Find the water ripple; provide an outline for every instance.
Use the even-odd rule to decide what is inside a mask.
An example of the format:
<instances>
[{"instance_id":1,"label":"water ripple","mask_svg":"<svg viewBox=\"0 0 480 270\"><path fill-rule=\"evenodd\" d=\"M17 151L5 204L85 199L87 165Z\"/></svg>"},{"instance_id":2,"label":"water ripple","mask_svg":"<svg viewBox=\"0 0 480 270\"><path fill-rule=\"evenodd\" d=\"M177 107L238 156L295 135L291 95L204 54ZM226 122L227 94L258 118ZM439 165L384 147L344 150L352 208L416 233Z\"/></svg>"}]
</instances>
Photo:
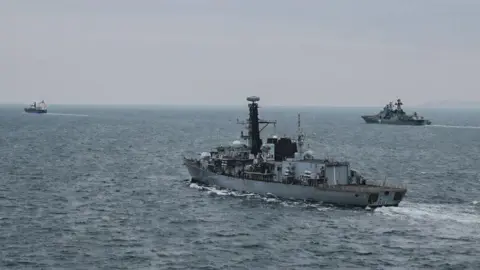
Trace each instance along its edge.
<instances>
[{"instance_id":1,"label":"water ripple","mask_svg":"<svg viewBox=\"0 0 480 270\"><path fill-rule=\"evenodd\" d=\"M230 120L246 115L244 111L204 111L113 109L65 109L64 114L40 117L0 109L0 204L0 268L4 269L317 269L321 268L408 269L426 268L437 269L480 269L480 208L478 192L480 188L480 137L476 128L451 128L447 126L480 126L474 115L438 113L434 122L443 127L400 127L363 124L358 116L361 112L326 110L302 111L302 121L311 147L317 155L351 160L352 165L372 178L408 184L409 192L399 207L374 209L340 208L325 204L289 200L200 186L186 181L188 174L181 164L181 157L186 152L199 152L221 143L228 144L239 136ZM261 117L279 120L277 134L295 131L296 111L265 109Z\"/></svg>"}]
</instances>

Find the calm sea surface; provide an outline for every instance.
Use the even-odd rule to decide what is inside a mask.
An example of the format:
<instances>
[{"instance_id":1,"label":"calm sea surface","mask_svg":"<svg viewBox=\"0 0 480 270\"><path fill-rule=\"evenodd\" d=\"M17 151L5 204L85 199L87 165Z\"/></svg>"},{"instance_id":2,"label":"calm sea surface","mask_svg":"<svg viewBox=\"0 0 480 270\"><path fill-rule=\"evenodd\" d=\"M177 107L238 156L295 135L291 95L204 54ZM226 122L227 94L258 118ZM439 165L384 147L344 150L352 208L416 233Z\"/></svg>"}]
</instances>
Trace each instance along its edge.
<instances>
[{"instance_id":1,"label":"calm sea surface","mask_svg":"<svg viewBox=\"0 0 480 270\"><path fill-rule=\"evenodd\" d=\"M374 211L362 209L346 209L326 205L284 200L203 187L188 182L189 175L181 163L182 155L208 150L218 144L228 144L237 139L242 127L235 124L237 118L247 118L247 106L233 109L200 109L67 107L51 106L47 115L22 114L22 107L0 107L0 269L330 269L334 268L393 269L480 269L480 110L417 110L433 121L434 126L422 127L368 125L363 123L360 114L377 112L379 108L363 109L260 108L261 117L278 120L276 134L295 135L297 111L302 113L302 123L307 136L307 142L317 157L329 157L348 160L366 176L408 185L408 194L398 208L381 208Z\"/></svg>"}]
</instances>

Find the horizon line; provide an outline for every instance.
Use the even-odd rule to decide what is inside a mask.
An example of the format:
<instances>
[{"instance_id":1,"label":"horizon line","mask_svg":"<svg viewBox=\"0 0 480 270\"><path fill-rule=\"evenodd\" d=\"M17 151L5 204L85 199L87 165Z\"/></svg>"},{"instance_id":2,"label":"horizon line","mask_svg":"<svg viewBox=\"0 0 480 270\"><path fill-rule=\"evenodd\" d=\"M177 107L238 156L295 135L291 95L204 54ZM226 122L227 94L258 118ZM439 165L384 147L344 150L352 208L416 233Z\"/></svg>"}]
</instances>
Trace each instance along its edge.
<instances>
[{"instance_id":1,"label":"horizon line","mask_svg":"<svg viewBox=\"0 0 480 270\"><path fill-rule=\"evenodd\" d=\"M240 104L178 104L170 103L172 104L152 103L48 103L48 106L58 105L65 106L163 106L167 107L171 106L194 107L239 107L246 106L250 103ZM374 105L358 105L354 106L350 105L313 105L309 104L303 105L299 105L291 104L293 105L275 104L263 104L258 102L260 107L374 107ZM0 105L24 106L28 103L18 103L0 102Z\"/></svg>"},{"instance_id":2,"label":"horizon line","mask_svg":"<svg viewBox=\"0 0 480 270\"><path fill-rule=\"evenodd\" d=\"M149 103L104 103L52 103L47 106L68 106L77 107L81 106L100 107L116 107L120 106L127 107L181 107L185 108L192 107L190 108L200 107L223 108L227 107L238 108L246 106L249 103L243 104L171 104ZM325 104L313 105L309 104L301 105L265 104L258 103L260 107L269 108L377 108L382 109L382 106L374 105L323 105ZM406 107L414 108L418 108L422 107L426 109L480 109L478 106L443 106L441 105L433 106L425 104L414 104ZM24 106L28 104L9 102L0 102L0 106Z\"/></svg>"}]
</instances>

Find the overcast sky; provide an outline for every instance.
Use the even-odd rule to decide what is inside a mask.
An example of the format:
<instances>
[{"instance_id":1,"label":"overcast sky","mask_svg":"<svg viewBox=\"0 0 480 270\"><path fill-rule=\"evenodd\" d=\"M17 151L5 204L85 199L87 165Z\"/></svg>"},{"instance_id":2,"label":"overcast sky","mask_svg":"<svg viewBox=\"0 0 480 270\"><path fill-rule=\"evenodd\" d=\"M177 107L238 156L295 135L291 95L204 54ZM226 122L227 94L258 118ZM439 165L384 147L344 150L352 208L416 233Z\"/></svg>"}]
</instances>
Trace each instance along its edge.
<instances>
[{"instance_id":1,"label":"overcast sky","mask_svg":"<svg viewBox=\"0 0 480 270\"><path fill-rule=\"evenodd\" d=\"M406 104L418 104L432 100L453 100L480 101L480 0L311 0L237 0L233 1L131 0L0 0L0 103L24 103L44 99L49 103L152 104L246 104L245 96L258 95L264 105L381 105L400 96Z\"/></svg>"}]
</instances>

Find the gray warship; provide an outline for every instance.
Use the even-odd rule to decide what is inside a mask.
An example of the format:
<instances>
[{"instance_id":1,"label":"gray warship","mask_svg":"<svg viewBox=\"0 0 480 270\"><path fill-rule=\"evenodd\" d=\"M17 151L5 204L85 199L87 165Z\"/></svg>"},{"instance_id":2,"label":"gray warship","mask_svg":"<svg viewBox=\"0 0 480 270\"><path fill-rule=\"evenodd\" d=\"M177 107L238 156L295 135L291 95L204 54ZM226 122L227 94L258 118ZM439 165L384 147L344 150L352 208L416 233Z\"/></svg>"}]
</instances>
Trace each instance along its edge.
<instances>
[{"instance_id":1,"label":"gray warship","mask_svg":"<svg viewBox=\"0 0 480 270\"><path fill-rule=\"evenodd\" d=\"M430 125L431 121L426 119L425 120L423 116L419 116L416 111L411 115L406 114L406 113L402 108L403 102L398 98L394 109L393 102L389 102L378 114L372 115L365 115L361 116L367 124L379 124L402 125L415 125L419 126L424 125Z\"/></svg>"},{"instance_id":2,"label":"gray warship","mask_svg":"<svg viewBox=\"0 0 480 270\"><path fill-rule=\"evenodd\" d=\"M220 146L209 152L202 152L199 157L191 158L183 157L183 162L188 170L192 182L243 192L249 192L264 195L273 195L280 198L313 201L337 205L360 207L398 206L407 191L404 186L387 185L386 181L378 182L367 179L351 167L350 162L314 158L312 150L303 150L305 136L300 125L300 114L298 114L298 127L296 140L288 137L269 136L264 144L260 136L261 131L270 124L276 125L276 121L268 121L259 119L258 112L258 105L259 97L253 96L247 98L249 110L249 118L245 121L236 122L247 126L248 134L241 133L240 139L246 140L246 144L238 140L227 146Z\"/></svg>"},{"instance_id":3,"label":"gray warship","mask_svg":"<svg viewBox=\"0 0 480 270\"><path fill-rule=\"evenodd\" d=\"M47 113L46 104L43 100L37 104L38 103L34 102L28 107L24 108L24 111L27 113L35 113L42 114Z\"/></svg>"}]
</instances>

